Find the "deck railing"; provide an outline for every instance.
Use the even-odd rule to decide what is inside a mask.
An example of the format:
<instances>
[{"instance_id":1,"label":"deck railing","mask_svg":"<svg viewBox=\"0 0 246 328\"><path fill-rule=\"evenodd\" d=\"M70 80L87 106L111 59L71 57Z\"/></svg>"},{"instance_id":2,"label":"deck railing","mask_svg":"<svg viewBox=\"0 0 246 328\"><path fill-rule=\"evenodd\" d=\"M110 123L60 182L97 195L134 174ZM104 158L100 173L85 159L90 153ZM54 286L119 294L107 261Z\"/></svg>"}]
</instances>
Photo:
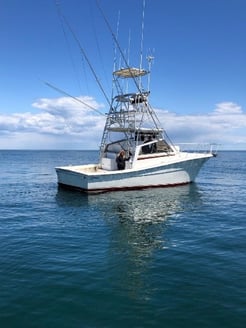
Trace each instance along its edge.
<instances>
[{"instance_id":1,"label":"deck railing","mask_svg":"<svg viewBox=\"0 0 246 328\"><path fill-rule=\"evenodd\" d=\"M218 144L210 143L176 143L175 146L176 149L178 149L183 152L189 152L206 153L210 153L215 155L217 154L219 145Z\"/></svg>"}]
</instances>

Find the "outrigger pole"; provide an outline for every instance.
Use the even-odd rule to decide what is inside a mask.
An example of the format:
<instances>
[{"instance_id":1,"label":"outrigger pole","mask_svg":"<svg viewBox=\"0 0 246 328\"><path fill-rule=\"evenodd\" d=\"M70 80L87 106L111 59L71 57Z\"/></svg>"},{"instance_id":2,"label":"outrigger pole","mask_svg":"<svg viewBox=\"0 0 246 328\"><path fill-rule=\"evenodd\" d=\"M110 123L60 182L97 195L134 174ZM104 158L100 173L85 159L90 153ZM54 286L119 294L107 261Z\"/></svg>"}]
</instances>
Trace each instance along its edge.
<instances>
[{"instance_id":1,"label":"outrigger pole","mask_svg":"<svg viewBox=\"0 0 246 328\"><path fill-rule=\"evenodd\" d=\"M66 18L61 12L61 10L57 11L59 12L60 18L64 21L71 33L79 48L89 67L97 83L105 98L110 108L111 104L111 103L102 85L99 80L98 76L97 76L95 71L89 60L89 59L86 53L79 40L75 34L69 23ZM58 7L58 4L57 5Z\"/></svg>"},{"instance_id":2,"label":"outrigger pole","mask_svg":"<svg viewBox=\"0 0 246 328\"><path fill-rule=\"evenodd\" d=\"M80 99L74 96L73 96L65 91L55 86L48 82L44 81L43 81L46 85L62 94L63 94L84 105L89 108L101 115L104 116L105 116L104 114L92 106L86 103Z\"/></svg>"}]
</instances>

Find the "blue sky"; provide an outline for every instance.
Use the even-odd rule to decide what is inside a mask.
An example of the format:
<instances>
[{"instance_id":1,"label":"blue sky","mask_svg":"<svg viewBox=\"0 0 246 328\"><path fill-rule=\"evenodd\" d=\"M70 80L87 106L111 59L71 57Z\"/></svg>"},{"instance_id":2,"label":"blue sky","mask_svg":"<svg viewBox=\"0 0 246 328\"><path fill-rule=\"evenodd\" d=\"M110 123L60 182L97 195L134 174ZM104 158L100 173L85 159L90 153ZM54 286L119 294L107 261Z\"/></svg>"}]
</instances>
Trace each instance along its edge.
<instances>
[{"instance_id":1,"label":"blue sky","mask_svg":"<svg viewBox=\"0 0 246 328\"><path fill-rule=\"evenodd\" d=\"M97 114L86 107L59 93L42 82L46 81L102 111L107 112L107 103L88 67L82 56L78 45L67 28L62 25L58 10L62 12L86 53L109 97L111 93L111 82L114 53L112 37L94 0L0 0L0 149L98 149L105 118ZM145 0L145 8L143 58L150 54L155 57L152 69L151 82L151 104L157 111L162 124L174 142L213 142L221 144L223 149L246 149L246 43L245 39L246 23L246 0ZM139 65L140 57L142 13L143 0L98 0L115 34L118 26L119 42L134 66Z\"/></svg>"}]
</instances>

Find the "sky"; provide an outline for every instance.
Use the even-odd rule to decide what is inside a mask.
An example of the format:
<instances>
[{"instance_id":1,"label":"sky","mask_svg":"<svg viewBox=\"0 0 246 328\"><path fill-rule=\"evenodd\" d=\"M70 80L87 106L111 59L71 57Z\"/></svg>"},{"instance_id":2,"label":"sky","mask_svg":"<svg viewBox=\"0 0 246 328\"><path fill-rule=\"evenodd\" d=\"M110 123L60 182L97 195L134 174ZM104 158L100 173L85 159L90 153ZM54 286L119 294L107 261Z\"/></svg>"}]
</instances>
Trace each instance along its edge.
<instances>
[{"instance_id":1,"label":"sky","mask_svg":"<svg viewBox=\"0 0 246 328\"><path fill-rule=\"evenodd\" d=\"M145 59L149 55L154 56L150 86L151 92L150 101L167 133L173 142L216 143L223 149L246 150L246 0L144 0L32 0L0 0L0 149L98 149L108 109L106 98L95 80L94 71L107 97L111 97L112 75L115 53L112 31L117 38L122 50L132 66L139 67L142 53L143 65L147 64ZM111 25L109 29L103 17ZM73 97L79 98L81 102L75 101Z\"/></svg>"}]
</instances>

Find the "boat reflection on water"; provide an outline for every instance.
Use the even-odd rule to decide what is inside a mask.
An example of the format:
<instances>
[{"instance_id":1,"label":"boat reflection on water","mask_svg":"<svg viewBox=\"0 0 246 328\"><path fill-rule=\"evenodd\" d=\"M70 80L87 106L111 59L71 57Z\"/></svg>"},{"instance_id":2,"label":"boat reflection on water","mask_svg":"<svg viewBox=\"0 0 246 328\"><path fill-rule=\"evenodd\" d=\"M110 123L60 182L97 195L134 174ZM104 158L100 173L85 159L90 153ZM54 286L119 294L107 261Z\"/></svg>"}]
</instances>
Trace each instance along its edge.
<instances>
[{"instance_id":1,"label":"boat reflection on water","mask_svg":"<svg viewBox=\"0 0 246 328\"><path fill-rule=\"evenodd\" d=\"M71 191L68 194L63 188L59 188L56 197L56 201L59 206L85 207L97 212L99 216L102 216L109 223L112 219L115 225L115 221L122 224L130 222L133 226L140 225L157 224L166 221L168 217L172 216L181 212L188 205L197 201L200 197L196 184L190 184L188 185L171 188L164 188L148 189L136 191L122 191L109 193L105 193L93 195Z\"/></svg>"},{"instance_id":2,"label":"boat reflection on water","mask_svg":"<svg viewBox=\"0 0 246 328\"><path fill-rule=\"evenodd\" d=\"M181 187L172 188L154 189L148 189L141 191L128 192L118 193L113 194L110 198L110 203L112 207L112 211L117 214L120 223L131 222L137 224L156 224L161 222L166 221L167 217L177 212L181 209L182 198L186 196L189 192L191 186L185 186ZM108 201L107 195L106 197L107 201Z\"/></svg>"},{"instance_id":3,"label":"boat reflection on water","mask_svg":"<svg viewBox=\"0 0 246 328\"><path fill-rule=\"evenodd\" d=\"M58 204L62 206L66 205L83 207L83 211L90 209L94 212L88 220L96 219L96 229L99 229L98 236L106 235L107 240L102 240L98 237L98 242L102 248L106 246L106 266L117 289L124 289L131 297L136 298L147 299L151 297L152 291L150 286L146 286L145 275L153 266L154 259L157 255L163 258L163 251L173 246L173 242L167 234L169 226L174 224L175 220L184 212L188 210L200 201L200 194L195 184L191 184L185 186L172 188L154 189L149 189L138 191L121 192L100 194L96 195L89 195L77 193L68 193L61 190L58 192L57 199Z\"/></svg>"}]
</instances>

